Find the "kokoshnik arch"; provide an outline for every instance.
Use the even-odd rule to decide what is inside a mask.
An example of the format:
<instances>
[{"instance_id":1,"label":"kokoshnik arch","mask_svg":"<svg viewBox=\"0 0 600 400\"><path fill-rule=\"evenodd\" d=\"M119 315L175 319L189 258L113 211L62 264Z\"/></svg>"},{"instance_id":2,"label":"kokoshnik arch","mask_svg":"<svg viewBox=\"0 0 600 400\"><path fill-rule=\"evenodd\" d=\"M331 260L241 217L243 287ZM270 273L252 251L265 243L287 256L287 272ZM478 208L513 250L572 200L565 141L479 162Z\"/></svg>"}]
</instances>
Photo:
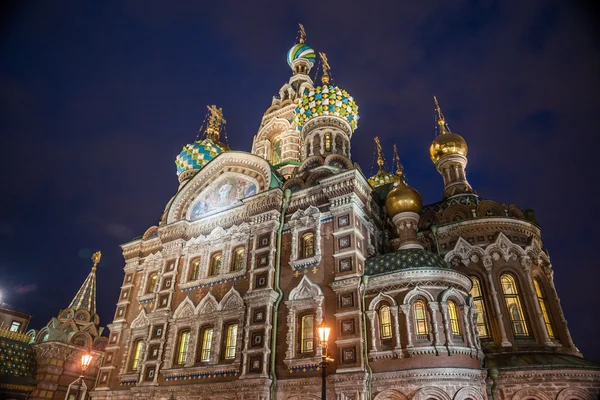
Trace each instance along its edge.
<instances>
[{"instance_id":1,"label":"kokoshnik arch","mask_svg":"<svg viewBox=\"0 0 600 400\"><path fill-rule=\"evenodd\" d=\"M321 84L315 84L309 74L318 59L301 29L298 42L286 54L292 74L264 113L250 152L232 150L220 140L225 121L222 109L211 105L200 139L185 146L176 159L179 188L167 204L158 226L150 227L141 238L121 245L125 261L123 283L93 399L311 399L320 393L320 362L323 350L315 330L324 323L332 328L327 354L335 360L328 370L327 398L341 399L591 399L598 395L599 368L581 356L570 336L553 281L553 268L533 212L480 197L466 179L468 148L465 138L451 131L436 100L438 135L430 146L430 158L444 180L442 201L424 206L417 190L407 184L397 151L394 156L397 171L386 172L381 147L377 138L379 172L367 179L352 159L351 140L359 125L358 105L350 92L332 82L328 59L320 53Z\"/></svg>"}]
</instances>

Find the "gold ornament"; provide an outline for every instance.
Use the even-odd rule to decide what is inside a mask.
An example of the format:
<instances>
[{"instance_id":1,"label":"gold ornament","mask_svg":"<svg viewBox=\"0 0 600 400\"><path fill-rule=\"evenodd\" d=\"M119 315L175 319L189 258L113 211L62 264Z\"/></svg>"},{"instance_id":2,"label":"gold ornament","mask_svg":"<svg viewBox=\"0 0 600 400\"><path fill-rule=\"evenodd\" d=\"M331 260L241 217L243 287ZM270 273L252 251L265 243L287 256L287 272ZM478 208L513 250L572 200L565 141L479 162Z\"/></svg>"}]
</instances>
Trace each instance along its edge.
<instances>
[{"instance_id":1,"label":"gold ornament","mask_svg":"<svg viewBox=\"0 0 600 400\"><path fill-rule=\"evenodd\" d=\"M468 152L468 147L464 138L456 133L452 133L448 125L442 112L436 97L434 95L434 100L437 113L437 121L440 133L433 141L429 149L432 162L436 163L443 157L447 155L460 155L466 157Z\"/></svg>"}]
</instances>

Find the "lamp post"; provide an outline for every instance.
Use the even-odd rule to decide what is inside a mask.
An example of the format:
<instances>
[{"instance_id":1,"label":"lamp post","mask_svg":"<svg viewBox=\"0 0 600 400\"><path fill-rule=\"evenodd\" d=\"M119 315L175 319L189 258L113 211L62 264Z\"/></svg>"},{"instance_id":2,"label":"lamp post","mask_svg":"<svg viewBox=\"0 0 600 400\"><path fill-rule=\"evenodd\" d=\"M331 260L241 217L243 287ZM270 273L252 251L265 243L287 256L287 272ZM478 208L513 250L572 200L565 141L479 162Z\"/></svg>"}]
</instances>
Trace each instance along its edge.
<instances>
[{"instance_id":1,"label":"lamp post","mask_svg":"<svg viewBox=\"0 0 600 400\"><path fill-rule=\"evenodd\" d=\"M79 378L79 382L75 398L75 400L79 400L79 395L85 372L89 366L93 358L94 357L90 354L83 354L81 358L81 368L82 372Z\"/></svg>"},{"instance_id":2,"label":"lamp post","mask_svg":"<svg viewBox=\"0 0 600 400\"><path fill-rule=\"evenodd\" d=\"M319 336L322 348L322 358L321 362L322 376L322 392L321 399L326 400L326 365L334 360L331 358L327 357L328 340L330 332L330 327L329 329L323 322L319 328L318 327Z\"/></svg>"}]
</instances>

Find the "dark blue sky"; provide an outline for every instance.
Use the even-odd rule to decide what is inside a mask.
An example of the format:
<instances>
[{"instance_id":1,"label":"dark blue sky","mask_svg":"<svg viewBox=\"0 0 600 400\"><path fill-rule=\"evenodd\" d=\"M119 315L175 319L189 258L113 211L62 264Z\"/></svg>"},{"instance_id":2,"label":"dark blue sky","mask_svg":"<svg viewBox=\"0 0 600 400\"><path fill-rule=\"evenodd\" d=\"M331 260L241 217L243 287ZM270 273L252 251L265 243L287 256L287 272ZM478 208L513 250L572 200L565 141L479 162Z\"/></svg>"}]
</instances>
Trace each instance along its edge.
<instances>
[{"instance_id":1,"label":"dark blue sky","mask_svg":"<svg viewBox=\"0 0 600 400\"><path fill-rule=\"evenodd\" d=\"M90 252L100 249L105 254L98 270L98 308L103 326L111 320L123 275L120 245L157 223L166 203L177 188L174 159L183 145L194 139L209 103L224 107L230 147L248 152L262 115L291 72L284 58L295 39L298 21L305 24L310 46L328 54L335 82L355 96L362 119L353 138L353 157L368 175L374 162L373 136L378 135L387 148L397 142L410 183L421 192L427 204L442 199L442 181L428 157L428 147L434 134L432 95L437 95L452 130L462 134L470 144L468 178L481 196L536 210L555 271L555 280L575 342L586 356L600 362L597 338L600 320L588 314L600 279L596 250L600 217L597 211L598 139L600 45L594 12L577 2L532 1L466 1L403 5L398 2L293 3L277 1L221 2L19 2L4 8L0 25L0 287L5 301L34 315L33 327L38 328L67 306L91 267Z\"/></svg>"}]
</instances>

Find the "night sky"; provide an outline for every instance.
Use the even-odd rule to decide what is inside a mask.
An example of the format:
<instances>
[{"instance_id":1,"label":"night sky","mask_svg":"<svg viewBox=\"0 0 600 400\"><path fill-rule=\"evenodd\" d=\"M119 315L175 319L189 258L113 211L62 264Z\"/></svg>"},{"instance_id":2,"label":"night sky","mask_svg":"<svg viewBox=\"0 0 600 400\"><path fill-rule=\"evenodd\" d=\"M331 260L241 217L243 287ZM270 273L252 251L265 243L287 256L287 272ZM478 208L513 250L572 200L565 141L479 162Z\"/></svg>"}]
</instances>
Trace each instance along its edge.
<instances>
[{"instance_id":1,"label":"night sky","mask_svg":"<svg viewBox=\"0 0 600 400\"><path fill-rule=\"evenodd\" d=\"M416 6L372 1L330 3L273 1L215 2L17 2L4 6L0 27L0 289L4 301L35 316L31 326L38 329L69 303L91 268L90 253L100 249L104 256L98 270L98 310L103 326L112 320L124 267L119 245L139 236L158 220L178 184L174 160L183 145L194 140L209 103L224 108L229 145L234 149L249 151L263 113L291 74L285 58L296 37L298 21L306 26L308 45L327 53L335 83L354 95L362 118L353 138L353 158L368 175L375 170L373 136L380 136L391 162L391 145L397 142L410 184L420 191L426 204L441 200L443 182L427 155L434 134L433 95L437 95L452 130L464 136L469 144L468 178L474 189L483 197L536 210L545 243L555 269L555 281L575 343L588 358L600 362L600 319L590 311L597 308L599 225L597 193L600 101L600 42L594 12L580 2L526 1L445 1Z\"/></svg>"}]
</instances>

